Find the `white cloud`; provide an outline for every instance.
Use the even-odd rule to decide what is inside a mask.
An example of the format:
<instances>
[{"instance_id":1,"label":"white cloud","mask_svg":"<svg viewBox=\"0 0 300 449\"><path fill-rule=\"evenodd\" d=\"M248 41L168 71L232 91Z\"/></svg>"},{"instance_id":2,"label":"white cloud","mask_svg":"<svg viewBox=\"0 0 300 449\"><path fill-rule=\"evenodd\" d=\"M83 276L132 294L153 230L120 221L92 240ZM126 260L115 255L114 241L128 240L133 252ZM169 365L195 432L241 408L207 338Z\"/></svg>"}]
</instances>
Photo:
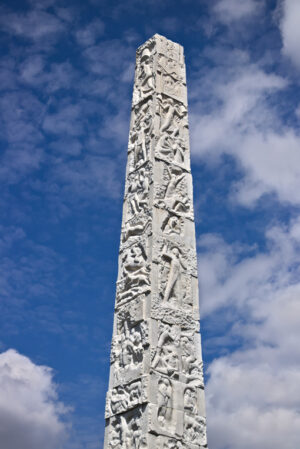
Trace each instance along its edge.
<instances>
[{"instance_id":1,"label":"white cloud","mask_svg":"<svg viewBox=\"0 0 300 449\"><path fill-rule=\"evenodd\" d=\"M227 244L220 236L212 234L204 234L198 241L199 281L201 288L201 295L203 299L202 314L208 314L222 307L228 307L233 305L242 309L249 305L249 301L253 302L256 297L265 298L272 292L285 288L295 282L295 278L299 275L300 251L300 219L292 222L288 228L275 226L267 230L266 234L267 250L260 253L255 247L248 247L237 244L231 245ZM281 264L284 259L285 263Z\"/></svg>"},{"instance_id":2,"label":"white cloud","mask_svg":"<svg viewBox=\"0 0 300 449\"><path fill-rule=\"evenodd\" d=\"M55 385L52 378L52 372L50 368L35 364L28 358L11 349L0 354L0 448L13 449L19 448L26 449L57 449L62 448L66 437L66 425L62 422L62 417L66 410L63 404L58 401Z\"/></svg>"},{"instance_id":3,"label":"white cloud","mask_svg":"<svg viewBox=\"0 0 300 449\"><path fill-rule=\"evenodd\" d=\"M244 19L256 13L261 9L262 3L256 0L218 0L213 7L213 11L217 14L218 18L221 22L229 24L234 21Z\"/></svg>"},{"instance_id":4,"label":"white cloud","mask_svg":"<svg viewBox=\"0 0 300 449\"><path fill-rule=\"evenodd\" d=\"M240 345L237 350L216 359L208 366L207 399L209 445L215 449L250 449L254 447L268 449L294 449L300 445L300 396L299 392L300 372L300 356L298 348L300 336L300 218L294 220L287 226L274 226L266 232L267 249L262 251L237 244L229 245L218 235L204 235L199 241L199 281L202 293L202 312L212 318L214 329L217 322L215 313L219 311L222 325L227 322L226 333L223 338L219 338L218 345L225 350L228 340Z\"/></svg>"},{"instance_id":5,"label":"white cloud","mask_svg":"<svg viewBox=\"0 0 300 449\"><path fill-rule=\"evenodd\" d=\"M283 51L300 69L300 54L299 50L300 34L300 2L297 0L283 0L281 4L283 13L280 26L282 35L283 43Z\"/></svg>"},{"instance_id":6,"label":"white cloud","mask_svg":"<svg viewBox=\"0 0 300 449\"><path fill-rule=\"evenodd\" d=\"M229 52L212 50L210 55L217 67L200 74L200 79L192 86L191 127L192 151L206 161L218 162L218 158L223 154L228 154L234 158L241 172L244 176L239 182L232 186L232 198L246 206L251 206L266 193L275 193L280 201L292 204L299 204L300 178L300 134L297 130L284 124L281 114L281 101L277 95L289 85L285 79L273 73L267 72L260 64L252 64L247 53L237 51Z\"/></svg>"},{"instance_id":7,"label":"white cloud","mask_svg":"<svg viewBox=\"0 0 300 449\"><path fill-rule=\"evenodd\" d=\"M272 299L256 301L251 310L255 318L261 320L259 325L251 320L245 325L240 326L240 332L244 337L248 335L248 345L250 349L245 348L230 355L215 360L209 367L210 377L207 386L207 396L209 444L216 449L224 449L228 447L232 449L250 449L254 447L268 449L294 449L300 445L300 396L299 392L300 372L300 360L298 346L300 335L300 284L275 292Z\"/></svg>"}]
</instances>

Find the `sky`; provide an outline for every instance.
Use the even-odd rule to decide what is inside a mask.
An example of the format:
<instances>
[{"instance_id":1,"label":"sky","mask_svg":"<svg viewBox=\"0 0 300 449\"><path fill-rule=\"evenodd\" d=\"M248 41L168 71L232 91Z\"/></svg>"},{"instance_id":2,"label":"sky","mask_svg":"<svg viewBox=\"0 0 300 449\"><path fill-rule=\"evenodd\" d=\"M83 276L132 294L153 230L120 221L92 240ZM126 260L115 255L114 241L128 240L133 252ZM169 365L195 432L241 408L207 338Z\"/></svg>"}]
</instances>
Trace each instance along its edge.
<instances>
[{"instance_id":1,"label":"sky","mask_svg":"<svg viewBox=\"0 0 300 449\"><path fill-rule=\"evenodd\" d=\"M0 8L0 152L0 204L1 212L0 231L0 449L100 449L103 441L105 393L107 389L123 190L136 48L156 32L184 45L187 70L191 148L199 274L202 341L205 370L209 449L298 449L300 444L300 129L300 0L165 0L89 0L85 2L62 0L2 0Z\"/></svg>"}]
</instances>

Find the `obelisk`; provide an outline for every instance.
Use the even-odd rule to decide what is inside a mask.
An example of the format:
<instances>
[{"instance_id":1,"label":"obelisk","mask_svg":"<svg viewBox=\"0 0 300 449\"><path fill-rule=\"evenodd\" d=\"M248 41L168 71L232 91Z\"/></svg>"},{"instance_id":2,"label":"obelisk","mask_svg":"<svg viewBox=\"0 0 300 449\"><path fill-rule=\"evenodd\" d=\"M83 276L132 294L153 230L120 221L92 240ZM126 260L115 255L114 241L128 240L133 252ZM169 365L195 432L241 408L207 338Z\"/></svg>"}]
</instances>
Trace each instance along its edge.
<instances>
[{"instance_id":1,"label":"obelisk","mask_svg":"<svg viewBox=\"0 0 300 449\"><path fill-rule=\"evenodd\" d=\"M137 49L135 77L131 116L119 262L111 356L110 378L105 410L106 424L104 449L198 449L207 447L202 355L199 325L198 288L192 181L190 162L186 80L183 47L157 34Z\"/></svg>"}]
</instances>

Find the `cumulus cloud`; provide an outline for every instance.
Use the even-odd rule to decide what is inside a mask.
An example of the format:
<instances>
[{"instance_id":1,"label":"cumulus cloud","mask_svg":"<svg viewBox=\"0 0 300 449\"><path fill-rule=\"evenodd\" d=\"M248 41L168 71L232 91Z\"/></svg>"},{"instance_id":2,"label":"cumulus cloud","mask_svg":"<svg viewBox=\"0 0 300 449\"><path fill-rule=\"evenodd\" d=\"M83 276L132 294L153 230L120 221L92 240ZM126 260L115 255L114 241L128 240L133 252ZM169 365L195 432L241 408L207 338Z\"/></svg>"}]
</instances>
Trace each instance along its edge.
<instances>
[{"instance_id":1,"label":"cumulus cloud","mask_svg":"<svg viewBox=\"0 0 300 449\"><path fill-rule=\"evenodd\" d=\"M287 227L280 225L269 228L266 233L267 250L263 251L237 243L229 245L218 235L207 234L199 239L199 273L202 296L202 312L216 325L218 319L227 325L226 335L218 340L212 336L214 348L218 342L221 355L229 341L238 345L236 350L228 352L212 361L208 368L207 397L209 444L216 449L224 449L229 447L233 449L249 449L255 447L270 449L279 449L283 446L292 449L299 446L300 442L299 428L300 424L300 396L298 392L300 377L300 356L297 348L300 337L300 286L299 279L300 219L294 219Z\"/></svg>"},{"instance_id":2,"label":"cumulus cloud","mask_svg":"<svg viewBox=\"0 0 300 449\"><path fill-rule=\"evenodd\" d=\"M199 258L199 279L203 300L202 312L207 315L220 308L234 305L242 309L259 294L259 299L264 298L272 291L287 287L295 282L299 274L300 252L300 220L295 220L286 228L280 225L269 228L266 232L267 251L261 252L254 247L244 246L238 243L231 245L225 242L221 236L213 234L205 234L198 240ZM281 264L284 259L285 263Z\"/></svg>"},{"instance_id":3,"label":"cumulus cloud","mask_svg":"<svg viewBox=\"0 0 300 449\"><path fill-rule=\"evenodd\" d=\"M289 449L299 448L300 440L300 415L299 411L300 403L299 387L300 377L300 359L297 347L300 336L300 304L299 300L300 292L300 284L273 291L273 297L266 300L260 298L251 309L253 315L245 325L240 325L239 332L247 342L248 347L229 355L217 359L211 363L208 370L210 376L207 385L207 401L210 444L216 449L224 449L228 447L235 449L249 449L256 447L270 449L279 449L284 446Z\"/></svg>"},{"instance_id":4,"label":"cumulus cloud","mask_svg":"<svg viewBox=\"0 0 300 449\"><path fill-rule=\"evenodd\" d=\"M297 0L283 0L281 4L282 13L282 17L280 26L282 35L283 43L283 50L284 54L288 56L297 67L300 68L300 55L299 51L300 31L300 2Z\"/></svg>"},{"instance_id":5,"label":"cumulus cloud","mask_svg":"<svg viewBox=\"0 0 300 449\"><path fill-rule=\"evenodd\" d=\"M36 365L27 357L11 349L0 354L0 419L1 423L0 430L0 447L7 449L14 449L18 448L27 449L57 449L62 448L67 435L67 428L63 420L63 416L67 411L66 407L59 401L51 369L45 366Z\"/></svg>"},{"instance_id":6,"label":"cumulus cloud","mask_svg":"<svg viewBox=\"0 0 300 449\"><path fill-rule=\"evenodd\" d=\"M280 201L292 204L299 204L300 198L297 192L300 190L300 154L298 150L300 145L300 135L297 130L285 124L281 116L279 95L288 85L287 80L282 77L268 71L261 65L252 63L247 52L239 51L210 50L209 57L215 61L216 68L203 72L193 86L191 109L191 129L192 149L196 155L206 162L212 161L217 162L220 155L227 154L233 157L243 175L242 179L232 187L232 198L242 204L248 206L253 206L265 193L275 193Z\"/></svg>"}]
</instances>

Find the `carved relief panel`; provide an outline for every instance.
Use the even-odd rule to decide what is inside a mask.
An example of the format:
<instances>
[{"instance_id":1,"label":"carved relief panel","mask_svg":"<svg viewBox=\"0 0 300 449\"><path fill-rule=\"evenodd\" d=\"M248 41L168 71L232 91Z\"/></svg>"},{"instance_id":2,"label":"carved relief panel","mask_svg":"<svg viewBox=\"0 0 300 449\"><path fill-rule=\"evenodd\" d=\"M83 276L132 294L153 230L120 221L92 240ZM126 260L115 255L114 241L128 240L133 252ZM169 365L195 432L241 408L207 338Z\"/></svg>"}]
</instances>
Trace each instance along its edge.
<instances>
[{"instance_id":1,"label":"carved relief panel","mask_svg":"<svg viewBox=\"0 0 300 449\"><path fill-rule=\"evenodd\" d=\"M118 326L118 330L112 341L111 359L113 376L111 384L111 388L116 385L132 380L142 375L146 368L145 364L147 359L147 354L146 350L149 345L149 337L148 324L145 320L138 323L131 322L129 319L125 320Z\"/></svg>"},{"instance_id":2,"label":"carved relief panel","mask_svg":"<svg viewBox=\"0 0 300 449\"><path fill-rule=\"evenodd\" d=\"M166 161L180 166L188 170L190 165L189 155L189 151L187 115L187 108L181 103L168 96L159 94L157 96L156 111L156 115L158 119L158 134L156 139L155 152L156 157Z\"/></svg>"},{"instance_id":3,"label":"carved relief panel","mask_svg":"<svg viewBox=\"0 0 300 449\"><path fill-rule=\"evenodd\" d=\"M108 418L114 415L122 413L127 411L148 401L147 392L148 379L145 375L141 379L135 380L131 382L124 385L120 385L108 391L106 399L106 406L105 417Z\"/></svg>"},{"instance_id":4,"label":"carved relief panel","mask_svg":"<svg viewBox=\"0 0 300 449\"><path fill-rule=\"evenodd\" d=\"M158 93L162 93L172 97L179 101L183 102L186 106L187 102L186 94L185 77L185 73L184 66L179 64L175 61L171 59L164 55L159 54L157 58L157 79L156 88Z\"/></svg>"},{"instance_id":5,"label":"carved relief panel","mask_svg":"<svg viewBox=\"0 0 300 449\"><path fill-rule=\"evenodd\" d=\"M106 432L107 441L105 441L105 447L112 449L147 449L147 423L146 421L147 417L144 406L140 406L126 413L114 416L109 419Z\"/></svg>"},{"instance_id":6,"label":"carved relief panel","mask_svg":"<svg viewBox=\"0 0 300 449\"><path fill-rule=\"evenodd\" d=\"M148 258L146 241L139 240L137 241L133 241L131 245L126 247L120 254L119 277L117 284L116 304L118 306L138 296L150 291L150 264Z\"/></svg>"},{"instance_id":7,"label":"carved relief panel","mask_svg":"<svg viewBox=\"0 0 300 449\"><path fill-rule=\"evenodd\" d=\"M184 64L184 62L183 47L178 44L171 41L157 34L155 35L156 41L156 50L159 54L163 54L168 56L168 58L172 59L178 63L180 64Z\"/></svg>"},{"instance_id":8,"label":"carved relief panel","mask_svg":"<svg viewBox=\"0 0 300 449\"><path fill-rule=\"evenodd\" d=\"M169 213L179 217L185 217L193 219L193 206L191 200L191 175L177 166L168 164L161 162L156 162L156 174L154 184L154 205L161 208L167 209Z\"/></svg>"},{"instance_id":9,"label":"carved relief panel","mask_svg":"<svg viewBox=\"0 0 300 449\"><path fill-rule=\"evenodd\" d=\"M152 39L147 42L147 44L139 48L137 52L137 61L135 75L135 79L133 95L133 105L134 105L142 101L154 92L156 81L154 67L154 53L155 41L156 40Z\"/></svg>"}]
</instances>

